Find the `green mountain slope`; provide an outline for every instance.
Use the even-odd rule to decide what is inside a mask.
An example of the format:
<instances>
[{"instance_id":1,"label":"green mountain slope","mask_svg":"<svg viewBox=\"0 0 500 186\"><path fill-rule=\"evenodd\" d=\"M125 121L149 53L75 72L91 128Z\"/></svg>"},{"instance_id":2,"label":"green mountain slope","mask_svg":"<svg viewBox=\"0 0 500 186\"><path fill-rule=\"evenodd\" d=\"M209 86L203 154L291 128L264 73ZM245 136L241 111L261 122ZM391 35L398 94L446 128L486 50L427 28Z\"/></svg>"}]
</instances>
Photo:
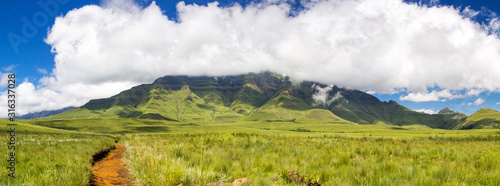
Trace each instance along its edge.
<instances>
[{"instance_id":1,"label":"green mountain slope","mask_svg":"<svg viewBox=\"0 0 500 186\"><path fill-rule=\"evenodd\" d=\"M394 101L384 102L381 101L377 98L361 91L342 88L335 86L328 86L312 82L303 82L300 86L294 89L292 95L301 98L308 104L318 108L327 109L337 116L349 121L362 124L374 124L381 123L393 125L425 125L434 128L442 128L446 126L444 125L452 119L442 115L431 115L413 111L401 105Z\"/></svg>"},{"instance_id":2,"label":"green mountain slope","mask_svg":"<svg viewBox=\"0 0 500 186\"><path fill-rule=\"evenodd\" d=\"M44 118L45 119L91 118L131 118L154 119L172 120L181 121L236 121L261 106L265 103L280 90L280 87L290 85L289 81L284 77L268 72L263 73L221 77L214 77L202 76L198 77L178 76L167 76L157 79L154 83L138 86L109 98L92 100L83 106L60 114Z\"/></svg>"},{"instance_id":3,"label":"green mountain slope","mask_svg":"<svg viewBox=\"0 0 500 186\"><path fill-rule=\"evenodd\" d=\"M446 119L444 120L446 121L442 128L447 129L452 129L454 128L462 122L468 117L466 114L454 111L448 108L445 108L441 110L436 114L441 116Z\"/></svg>"},{"instance_id":4,"label":"green mountain slope","mask_svg":"<svg viewBox=\"0 0 500 186\"><path fill-rule=\"evenodd\" d=\"M466 118L462 118L459 123L452 128L454 129L500 129L500 112L497 111L492 109L480 109L480 110L470 116Z\"/></svg>"},{"instance_id":5,"label":"green mountain slope","mask_svg":"<svg viewBox=\"0 0 500 186\"><path fill-rule=\"evenodd\" d=\"M94 118L132 118L166 120L190 122L232 122L241 120L262 121L288 121L353 122L363 124L376 124L381 123L400 126L407 125L424 125L434 128L455 128L463 119L462 115L452 112L448 112L432 115L416 112L409 109L393 101L383 102L371 95L360 91L325 85L313 82L303 82L298 85L293 85L288 77L268 72L216 77L202 76L193 77L187 76L167 76L159 78L153 83L137 86L109 98L92 100L83 106L60 114L47 117L43 119Z\"/></svg>"}]
</instances>

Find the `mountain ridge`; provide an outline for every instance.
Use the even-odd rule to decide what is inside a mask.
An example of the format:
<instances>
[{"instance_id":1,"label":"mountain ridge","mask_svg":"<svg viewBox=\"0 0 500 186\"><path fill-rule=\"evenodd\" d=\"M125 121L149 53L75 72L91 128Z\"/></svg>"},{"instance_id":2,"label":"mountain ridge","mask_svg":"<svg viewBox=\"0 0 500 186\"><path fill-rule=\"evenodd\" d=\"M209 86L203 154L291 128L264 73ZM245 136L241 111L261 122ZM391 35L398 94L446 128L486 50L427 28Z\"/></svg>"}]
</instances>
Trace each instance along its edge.
<instances>
[{"instance_id":1,"label":"mountain ridge","mask_svg":"<svg viewBox=\"0 0 500 186\"><path fill-rule=\"evenodd\" d=\"M482 108L470 116L465 118L461 118L459 121L452 129L500 129L500 112L497 111L493 109L487 108Z\"/></svg>"},{"instance_id":2,"label":"mountain ridge","mask_svg":"<svg viewBox=\"0 0 500 186\"><path fill-rule=\"evenodd\" d=\"M434 128L454 128L460 119L446 113L431 115L413 111L392 100L388 102L380 100L374 96L358 90L347 89L332 85L327 85L315 82L305 81L297 85L292 84L289 77L270 72L262 72L237 75L215 77L207 76L166 76L158 78L151 84L143 84L121 92L109 98L92 100L83 106L60 114L47 117L44 119L93 118L128 118L159 119L186 122L234 122L243 120L260 121L310 121L355 123L364 124L376 124L381 123L399 126L421 124Z\"/></svg>"},{"instance_id":3,"label":"mountain ridge","mask_svg":"<svg viewBox=\"0 0 500 186\"><path fill-rule=\"evenodd\" d=\"M62 113L63 112L77 108L78 107L69 106L71 107L66 107L61 109L53 110L46 110L38 112L35 112L27 114L17 117L17 119L34 119L38 118L45 117Z\"/></svg>"}]
</instances>

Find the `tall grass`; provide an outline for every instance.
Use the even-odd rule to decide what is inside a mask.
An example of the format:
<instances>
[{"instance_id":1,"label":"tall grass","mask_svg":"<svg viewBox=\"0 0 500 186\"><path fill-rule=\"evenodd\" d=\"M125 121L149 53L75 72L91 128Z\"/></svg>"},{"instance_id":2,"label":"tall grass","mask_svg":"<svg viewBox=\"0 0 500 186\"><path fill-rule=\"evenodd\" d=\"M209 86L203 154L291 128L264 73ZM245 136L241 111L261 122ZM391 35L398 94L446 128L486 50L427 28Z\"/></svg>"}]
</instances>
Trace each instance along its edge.
<instances>
[{"instance_id":1,"label":"tall grass","mask_svg":"<svg viewBox=\"0 0 500 186\"><path fill-rule=\"evenodd\" d=\"M103 150L112 146L114 142L113 138L102 136L67 133L59 132L61 133L40 134L17 133L16 156L16 178L11 178L7 176L11 171L7 169L10 150L2 150L0 156L2 160L0 163L0 185L87 185L90 181L92 165L92 155L98 151ZM7 143L9 136L2 133L0 136L0 142Z\"/></svg>"},{"instance_id":2,"label":"tall grass","mask_svg":"<svg viewBox=\"0 0 500 186\"><path fill-rule=\"evenodd\" d=\"M290 171L294 171L311 182L318 182L325 185L461 185L500 185L500 136L450 138L440 137L427 137L408 139L386 139L378 137L370 137L356 138L326 135L322 136L289 136L266 134L220 133L185 134L130 135L124 140L129 150L125 153L126 162L135 178L144 185L174 185L182 183L186 185L200 185L217 181L231 182L236 179L246 177L251 179L254 185L295 185L287 176Z\"/></svg>"}]
</instances>

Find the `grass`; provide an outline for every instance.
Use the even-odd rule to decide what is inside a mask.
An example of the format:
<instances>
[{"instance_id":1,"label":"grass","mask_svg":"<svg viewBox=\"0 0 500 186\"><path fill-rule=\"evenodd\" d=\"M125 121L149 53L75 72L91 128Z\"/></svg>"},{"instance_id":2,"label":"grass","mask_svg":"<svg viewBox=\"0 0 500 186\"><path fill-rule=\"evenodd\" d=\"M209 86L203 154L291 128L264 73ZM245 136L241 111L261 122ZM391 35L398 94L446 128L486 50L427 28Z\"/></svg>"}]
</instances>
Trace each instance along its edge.
<instances>
[{"instance_id":1,"label":"grass","mask_svg":"<svg viewBox=\"0 0 500 186\"><path fill-rule=\"evenodd\" d=\"M166 121L152 120L130 119L115 119L111 118L103 119L76 119L54 120L30 120L25 122L37 125L67 130L71 130L81 132L87 132L109 134L136 133L153 131L162 132L169 132L170 130L169 126L164 124L173 123L178 124L182 124L178 122Z\"/></svg>"},{"instance_id":2,"label":"grass","mask_svg":"<svg viewBox=\"0 0 500 186\"><path fill-rule=\"evenodd\" d=\"M381 123L377 125L363 125L341 121L325 122L307 120L307 115L319 115L326 118L332 116L322 112L313 112L304 114L303 120L291 121L244 121L229 123L192 123L160 120L111 118L105 119L27 120L20 120L17 128L19 132L18 171L19 179L10 180L5 176L0 177L0 182L9 185L44 185L49 184L74 185L85 185L89 182L92 155L111 146L115 138L121 138L120 142L126 145L125 163L130 168L132 177L145 185L171 185L183 183L187 185L202 185L214 182L232 182L236 179L246 177L252 180L253 185L292 185L308 183L319 183L325 185L472 185L498 185L500 170L500 131L491 129L469 130L445 130L431 129L422 125L392 126ZM0 130L6 130L6 120L1 120ZM0 135L0 141L8 141L6 133ZM290 175L299 175L301 182L297 182ZM7 175L7 169L1 169L0 174ZM6 167L7 161L1 161L0 166Z\"/></svg>"},{"instance_id":3,"label":"grass","mask_svg":"<svg viewBox=\"0 0 500 186\"><path fill-rule=\"evenodd\" d=\"M45 130L50 128L63 129L58 131L65 131L69 130L78 132L108 134L117 135L135 133L191 133L216 132L232 133L235 132L271 134L296 135L302 135L289 131L301 128L315 132L306 134L315 136L327 134L354 137L362 137L366 136L394 138L435 137L433 136L446 137L485 136L491 134L492 129L462 130L453 130L431 129L422 125L414 125L404 126L400 128L412 130L398 130L399 127L393 127L384 124L376 125L364 125L352 123L346 123L341 121L319 122L304 120L291 121L283 120L251 121L243 121L228 123L210 123L182 122L158 120L127 118L104 118L100 119L76 119L54 120L29 120L23 121L27 124L42 126ZM270 130L262 130L263 127ZM258 120L262 120L261 116Z\"/></svg>"},{"instance_id":4,"label":"grass","mask_svg":"<svg viewBox=\"0 0 500 186\"><path fill-rule=\"evenodd\" d=\"M3 169L0 169L0 185L86 185L90 182L91 171L92 155L101 150L109 148L114 142L114 138L103 135L98 135L87 133L80 133L38 126L19 121L16 127L16 178L12 179L6 175L11 172L7 168L10 162L6 161L10 158L7 153L11 150L2 150L0 165ZM0 135L0 141L6 144L10 137L8 133L2 132ZM8 120L0 120L0 128L3 132L8 130L6 124Z\"/></svg>"},{"instance_id":5,"label":"grass","mask_svg":"<svg viewBox=\"0 0 500 186\"><path fill-rule=\"evenodd\" d=\"M186 185L200 185L215 182L231 182L236 179L246 177L251 179L254 185L295 185L287 176L290 171L294 171L313 183L320 183L326 185L475 185L500 185L500 160L498 156L500 149L499 143L500 135L485 137L453 138L439 137L406 139L370 137L358 138L331 135L315 136L295 136L237 133L232 134L222 133L187 134L166 134L134 135L128 136L124 141L128 147L126 158L134 176L144 185L176 185L182 183Z\"/></svg>"},{"instance_id":6,"label":"grass","mask_svg":"<svg viewBox=\"0 0 500 186\"><path fill-rule=\"evenodd\" d=\"M500 129L500 112L498 112L492 109L481 109L469 117L467 117L464 121L457 125L454 129L468 129L485 128L496 129Z\"/></svg>"}]
</instances>

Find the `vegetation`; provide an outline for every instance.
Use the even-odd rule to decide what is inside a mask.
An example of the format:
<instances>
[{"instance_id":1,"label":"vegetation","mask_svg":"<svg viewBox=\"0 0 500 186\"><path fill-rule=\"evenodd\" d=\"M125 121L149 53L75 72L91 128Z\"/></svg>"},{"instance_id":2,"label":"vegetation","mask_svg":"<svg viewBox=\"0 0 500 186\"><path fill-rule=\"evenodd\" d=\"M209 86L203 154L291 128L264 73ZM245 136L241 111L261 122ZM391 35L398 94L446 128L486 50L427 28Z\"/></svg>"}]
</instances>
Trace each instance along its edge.
<instances>
[{"instance_id":1,"label":"vegetation","mask_svg":"<svg viewBox=\"0 0 500 186\"><path fill-rule=\"evenodd\" d=\"M254 185L297 185L289 176L292 171L311 183L318 183L326 185L455 185L500 185L500 159L498 159L500 134L481 137L442 137L436 136L407 139L395 138L365 137L357 138L338 135L298 136L243 133L208 133L196 134L186 133L184 134L128 135L124 141L129 149L126 153L126 157L133 174L143 185L176 185L182 183L186 185L202 185L215 182L231 182L236 179L245 177L251 179Z\"/></svg>"},{"instance_id":2,"label":"vegetation","mask_svg":"<svg viewBox=\"0 0 500 186\"><path fill-rule=\"evenodd\" d=\"M22 122L18 122L16 129L17 134L15 155L16 161L16 177L14 180L6 175L10 173L9 166L10 162L8 162L10 150L2 150L0 165L3 169L0 169L0 182L3 185L85 185L90 183L92 163L92 155L99 151L109 148L114 142L114 138L108 136L60 130L33 125ZM0 133L0 142L5 143L9 142L10 135L5 132ZM0 128L2 131L8 131L7 124L7 120L0 120Z\"/></svg>"},{"instance_id":3,"label":"vegetation","mask_svg":"<svg viewBox=\"0 0 500 186\"><path fill-rule=\"evenodd\" d=\"M138 86L106 99L92 100L82 107L44 118L43 119L101 118L135 118L190 122L210 122L219 123L223 122L252 121L263 117L263 121L274 120L295 121L311 110L322 110L330 112L328 118L334 118L338 121L346 121L363 124L371 124L382 123L401 126L412 125L426 125L432 128L451 129L456 127L462 120L461 113L450 113L446 109L443 114L430 115L413 111L393 101L383 102L373 96L360 91L341 88L334 85L324 96L325 103L320 103L312 97L318 94L319 88L328 86L319 83L311 82L303 82L298 85L293 85L287 77L272 72L262 72L264 73L217 77L201 76L197 77L179 76L166 76L158 79L153 83ZM307 118L311 120L325 121L324 118Z\"/></svg>"},{"instance_id":4,"label":"vegetation","mask_svg":"<svg viewBox=\"0 0 500 186\"><path fill-rule=\"evenodd\" d=\"M500 139L499 130L447 130L431 129L423 125L391 126L383 124L373 125L362 125L337 121L322 122L305 120L289 121L242 121L231 123L191 123L172 121L127 118L121 119L110 119L27 120L19 122L17 129L20 133L19 141L17 172L19 179L11 180L4 176L0 180L8 185L33 184L49 184L80 185L89 183L92 155L111 146L115 138L121 138L120 142L127 146L125 163L131 169L131 175L145 185L169 185L183 183L187 185L203 184L220 181L231 182L236 179L246 177L251 179L254 185L289 185L310 183L331 184L476 184L496 185L499 180L495 175L499 174L498 146ZM301 117L321 118L329 115L318 109ZM2 130L6 130L6 120L2 120ZM0 139L7 141L7 135L1 134ZM8 170L2 169L0 173L6 175ZM6 161L0 164L5 167Z\"/></svg>"},{"instance_id":5,"label":"vegetation","mask_svg":"<svg viewBox=\"0 0 500 186\"><path fill-rule=\"evenodd\" d=\"M453 128L456 129L481 129L483 128L488 129L486 128L495 129L500 129L500 112L496 111L492 109L481 109L472 115L466 118L461 119L459 123Z\"/></svg>"},{"instance_id":6,"label":"vegetation","mask_svg":"<svg viewBox=\"0 0 500 186\"><path fill-rule=\"evenodd\" d=\"M231 182L239 178L250 178L254 185L414 185L500 185L500 161L498 157L500 137L500 113L490 109L483 109L468 117L464 114L445 109L434 115L415 112L393 101L382 102L375 97L360 91L308 82L293 86L288 78L274 73L265 73L220 77L208 77L166 76L158 79L153 83L134 87L110 98L93 100L81 107L60 114L33 120L22 120L18 122L17 179L12 180L2 176L0 182L9 185L45 185L49 184L84 185L89 183L92 155L110 147L118 137L127 146L126 165L130 168L133 178L145 185L203 185L214 182ZM7 131L6 120L0 120L0 129ZM2 133L0 140L7 141L9 137L7 133ZM323 102L315 100L321 92ZM0 166L7 167L7 161L1 161ZM2 168L0 173L6 175L8 170ZM447 130L443 129L477 129L473 130Z\"/></svg>"}]
</instances>

